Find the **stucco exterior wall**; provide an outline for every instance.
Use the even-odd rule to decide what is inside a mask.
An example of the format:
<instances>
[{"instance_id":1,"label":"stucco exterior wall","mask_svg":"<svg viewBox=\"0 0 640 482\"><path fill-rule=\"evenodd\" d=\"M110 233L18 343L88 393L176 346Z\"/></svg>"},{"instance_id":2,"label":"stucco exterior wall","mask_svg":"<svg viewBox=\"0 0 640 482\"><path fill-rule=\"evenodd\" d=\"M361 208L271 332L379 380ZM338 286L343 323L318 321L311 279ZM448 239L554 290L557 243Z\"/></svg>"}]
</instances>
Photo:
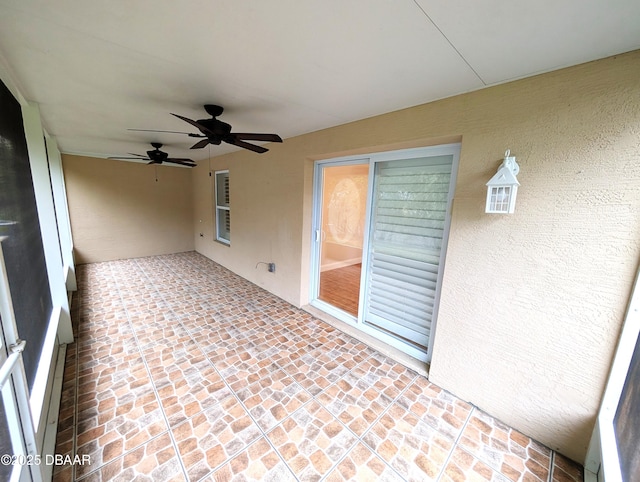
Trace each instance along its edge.
<instances>
[{"instance_id":1,"label":"stucco exterior wall","mask_svg":"<svg viewBox=\"0 0 640 482\"><path fill-rule=\"evenodd\" d=\"M62 155L74 247L75 260L78 264L194 250L193 234L192 181L189 169L160 166L156 168L145 164L67 155Z\"/></svg>"},{"instance_id":2,"label":"stucco exterior wall","mask_svg":"<svg viewBox=\"0 0 640 482\"><path fill-rule=\"evenodd\" d=\"M463 149L430 379L578 461L584 458L639 259L640 231L640 110L639 59L636 53L480 92L473 96L483 103L501 106L505 121L496 131L463 136ZM482 214L477 178L488 178L477 164L469 161L472 153L486 153L496 136L519 157L521 187L514 216L491 216ZM490 117L487 127L497 120Z\"/></svg>"},{"instance_id":3,"label":"stucco exterior wall","mask_svg":"<svg viewBox=\"0 0 640 482\"><path fill-rule=\"evenodd\" d=\"M462 145L434 352L429 374L432 381L536 439L582 463L584 459L640 253L640 51L626 54L478 91L286 140L261 156L245 151L217 157L193 170L195 247L200 252L294 304L308 303L313 161L345 155L460 141ZM507 148L521 165L518 201L514 215L485 215L485 183L495 173ZM213 241L212 188L208 170L229 168L231 189L231 247ZM277 263L276 274L268 273L260 261Z\"/></svg>"}]
</instances>

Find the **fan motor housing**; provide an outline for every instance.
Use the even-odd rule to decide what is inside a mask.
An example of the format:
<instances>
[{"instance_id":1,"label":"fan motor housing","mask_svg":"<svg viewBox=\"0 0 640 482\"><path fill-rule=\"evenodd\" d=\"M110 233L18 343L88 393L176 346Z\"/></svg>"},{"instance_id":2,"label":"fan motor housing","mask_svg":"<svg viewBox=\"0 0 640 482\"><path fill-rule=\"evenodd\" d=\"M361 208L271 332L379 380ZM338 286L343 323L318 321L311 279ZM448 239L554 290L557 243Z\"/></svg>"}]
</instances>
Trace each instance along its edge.
<instances>
[{"instance_id":1,"label":"fan motor housing","mask_svg":"<svg viewBox=\"0 0 640 482\"><path fill-rule=\"evenodd\" d=\"M204 119L196 121L210 131L216 134L221 136L228 135L231 131L232 128L231 125L216 119Z\"/></svg>"}]
</instances>

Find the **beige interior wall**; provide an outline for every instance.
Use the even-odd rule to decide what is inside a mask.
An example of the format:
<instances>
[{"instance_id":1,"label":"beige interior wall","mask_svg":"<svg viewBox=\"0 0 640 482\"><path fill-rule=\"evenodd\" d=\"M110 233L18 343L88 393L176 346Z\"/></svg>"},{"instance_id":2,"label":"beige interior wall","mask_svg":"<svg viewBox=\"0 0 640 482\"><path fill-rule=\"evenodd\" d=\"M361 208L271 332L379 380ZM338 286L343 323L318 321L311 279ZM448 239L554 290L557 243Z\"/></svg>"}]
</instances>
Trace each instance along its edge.
<instances>
[{"instance_id":1,"label":"beige interior wall","mask_svg":"<svg viewBox=\"0 0 640 482\"><path fill-rule=\"evenodd\" d=\"M308 303L313 161L349 154L444 143L462 139L462 146L434 352L429 375L432 381L529 435L576 460L583 461L639 259L640 240L640 51L635 52L439 101L286 140L263 155L239 152L211 159L211 167L230 170L232 223L231 247L212 242L211 185L204 166L193 169L197 250L294 304ZM485 184L496 171L507 148L518 158L521 185L514 215L485 215ZM267 273L260 261L277 263L276 274Z\"/></svg>"},{"instance_id":2,"label":"beige interior wall","mask_svg":"<svg viewBox=\"0 0 640 482\"><path fill-rule=\"evenodd\" d=\"M192 178L188 169L163 166L158 167L137 163L67 155L62 155L76 263L86 263L194 250L193 233Z\"/></svg>"}]
</instances>

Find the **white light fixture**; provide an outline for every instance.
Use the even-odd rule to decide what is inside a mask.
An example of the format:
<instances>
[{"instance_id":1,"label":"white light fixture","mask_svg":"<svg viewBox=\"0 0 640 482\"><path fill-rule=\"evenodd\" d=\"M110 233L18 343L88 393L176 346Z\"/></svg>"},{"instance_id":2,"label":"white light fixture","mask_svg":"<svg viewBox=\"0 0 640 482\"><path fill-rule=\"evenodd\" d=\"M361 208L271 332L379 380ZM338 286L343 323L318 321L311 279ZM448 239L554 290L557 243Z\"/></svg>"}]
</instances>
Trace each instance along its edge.
<instances>
[{"instance_id":1,"label":"white light fixture","mask_svg":"<svg viewBox=\"0 0 640 482\"><path fill-rule=\"evenodd\" d=\"M503 162L497 172L486 184L488 186L485 213L497 213L510 214L514 212L518 186L520 185L516 177L519 172L519 167L514 156L510 156L510 150L506 150Z\"/></svg>"}]
</instances>

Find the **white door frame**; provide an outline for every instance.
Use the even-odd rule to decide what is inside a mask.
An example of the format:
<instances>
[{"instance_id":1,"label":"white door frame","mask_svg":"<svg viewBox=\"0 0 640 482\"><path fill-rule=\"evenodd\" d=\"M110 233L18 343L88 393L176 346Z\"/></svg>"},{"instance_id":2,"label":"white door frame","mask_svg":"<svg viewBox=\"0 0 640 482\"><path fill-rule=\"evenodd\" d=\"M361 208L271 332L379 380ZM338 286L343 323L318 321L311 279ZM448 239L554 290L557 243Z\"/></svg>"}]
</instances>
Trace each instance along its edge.
<instances>
[{"instance_id":1,"label":"white door frame","mask_svg":"<svg viewBox=\"0 0 640 482\"><path fill-rule=\"evenodd\" d=\"M312 225L310 304L315 307L367 334L371 335L419 360L429 363L432 355L437 321L437 315L450 227L452 205L459 162L460 143L414 148L355 156L349 156L319 161L316 161L314 168L314 183ZM426 353L403 342L392 336L364 323L365 302L367 290L367 270L363 269L361 274L359 316L354 316L319 299L320 249L322 233L322 205L323 169L327 167L369 163L369 175L365 218L362 267L368 266L369 248L369 235L371 227L372 201L376 163L397 160L409 159L417 157L446 155L453 153L453 158L442 246L441 260L437 283L437 290L428 349Z\"/></svg>"},{"instance_id":2,"label":"white door frame","mask_svg":"<svg viewBox=\"0 0 640 482\"><path fill-rule=\"evenodd\" d=\"M55 140L43 129L37 104L28 102L21 93L5 59L0 54L0 78L21 106L24 132L27 146L48 278L53 306L32 390L29 394L21 355L19 364L12 371L12 386L16 390L17 406L23 416L29 415L30 419L24 421L28 453L54 454L65 351L64 343L73 343L73 333L70 316L68 292L76 289L75 268L73 257L73 244L60 151ZM38 470L32 468L33 480L50 480L53 467L43 463ZM6 295L1 309L13 312L10 296ZM35 452L31 451L31 434L35 432ZM6 340L6 344L10 346L17 340L17 333L14 341ZM3 323L11 318L3 313ZM23 474L30 474L27 469Z\"/></svg>"},{"instance_id":3,"label":"white door frame","mask_svg":"<svg viewBox=\"0 0 640 482\"><path fill-rule=\"evenodd\" d=\"M10 481L31 481L39 482L45 480L43 472L45 462L38 450L35 427L32 415L27 380L22 357L22 351L26 342L20 339L17 330L2 247L2 238L0 238L0 314L4 336L2 347L2 364L0 382L15 458L10 461L15 465Z\"/></svg>"},{"instance_id":4,"label":"white door frame","mask_svg":"<svg viewBox=\"0 0 640 482\"><path fill-rule=\"evenodd\" d=\"M318 298L320 288L319 283L320 277L321 253L320 253L322 237L322 219L324 168L352 165L362 165L370 163L370 158L360 156L358 157L352 157L331 159L316 162L314 168L314 182L312 224L312 234L310 295L310 304L338 319L351 325L356 326L358 322L357 317L323 301ZM370 199L367 195L367 201L366 212L368 212Z\"/></svg>"},{"instance_id":5,"label":"white door frame","mask_svg":"<svg viewBox=\"0 0 640 482\"><path fill-rule=\"evenodd\" d=\"M622 478L614 426L614 421L638 337L640 333L640 269L636 276L624 323L614 358L589 448L585 464L585 480L595 481L620 482Z\"/></svg>"}]
</instances>

